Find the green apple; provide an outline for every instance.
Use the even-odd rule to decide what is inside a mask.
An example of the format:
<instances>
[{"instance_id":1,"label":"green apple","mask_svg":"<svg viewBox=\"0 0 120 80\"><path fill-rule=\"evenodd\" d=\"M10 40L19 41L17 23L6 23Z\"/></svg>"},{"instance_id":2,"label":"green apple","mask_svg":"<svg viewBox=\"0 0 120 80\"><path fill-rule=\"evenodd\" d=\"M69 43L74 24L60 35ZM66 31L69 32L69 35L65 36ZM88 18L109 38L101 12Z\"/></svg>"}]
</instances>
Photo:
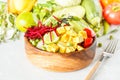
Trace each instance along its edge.
<instances>
[{"instance_id":1,"label":"green apple","mask_svg":"<svg viewBox=\"0 0 120 80\"><path fill-rule=\"evenodd\" d=\"M21 32L25 32L27 29L28 28L32 26L35 26L36 24L32 13L30 12L25 12L20 14L19 14L16 19L15 24L18 30L23 31Z\"/></svg>"}]
</instances>

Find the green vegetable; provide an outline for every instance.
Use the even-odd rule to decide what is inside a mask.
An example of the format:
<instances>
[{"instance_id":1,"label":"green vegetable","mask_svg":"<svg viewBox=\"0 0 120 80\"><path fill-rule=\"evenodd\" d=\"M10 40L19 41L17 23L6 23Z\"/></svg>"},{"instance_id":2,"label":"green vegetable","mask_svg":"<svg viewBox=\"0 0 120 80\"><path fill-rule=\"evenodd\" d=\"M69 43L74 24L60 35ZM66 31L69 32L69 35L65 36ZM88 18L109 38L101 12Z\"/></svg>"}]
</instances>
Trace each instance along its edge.
<instances>
[{"instance_id":1,"label":"green vegetable","mask_svg":"<svg viewBox=\"0 0 120 80\"><path fill-rule=\"evenodd\" d=\"M87 24L87 21L86 23L84 19L79 19L78 21L74 20L69 21L69 22L71 26L69 27L71 27L77 32L79 32L80 30L84 30L82 29L89 26L89 24Z\"/></svg>"},{"instance_id":2,"label":"green vegetable","mask_svg":"<svg viewBox=\"0 0 120 80\"><path fill-rule=\"evenodd\" d=\"M33 14L35 14L38 19L39 20L43 22L51 16L53 12L59 9L59 7L53 2L51 1L53 0L49 1L45 2L47 3L37 3L33 8Z\"/></svg>"},{"instance_id":3,"label":"green vegetable","mask_svg":"<svg viewBox=\"0 0 120 80\"><path fill-rule=\"evenodd\" d=\"M107 34L109 30L110 26L109 23L104 20L103 22L104 32L103 30L103 35Z\"/></svg>"},{"instance_id":4,"label":"green vegetable","mask_svg":"<svg viewBox=\"0 0 120 80\"><path fill-rule=\"evenodd\" d=\"M57 4L63 7L66 7L78 5L81 3L81 0L55 0L56 4Z\"/></svg>"},{"instance_id":5,"label":"green vegetable","mask_svg":"<svg viewBox=\"0 0 120 80\"><path fill-rule=\"evenodd\" d=\"M113 35L110 35L109 38L111 40L114 38Z\"/></svg>"},{"instance_id":6,"label":"green vegetable","mask_svg":"<svg viewBox=\"0 0 120 80\"><path fill-rule=\"evenodd\" d=\"M78 5L80 6L74 6L61 9L53 13L53 15L59 17L63 16L66 17L71 16L75 16L79 18L83 18L85 14L85 10L82 6Z\"/></svg>"},{"instance_id":7,"label":"green vegetable","mask_svg":"<svg viewBox=\"0 0 120 80\"><path fill-rule=\"evenodd\" d=\"M57 17L58 18L67 18L71 16L75 17L73 18L77 17L79 20L79 18L82 19L84 17L85 13L85 9L81 6L73 6L75 7L70 7L64 8L54 12L51 17L48 18L44 23L44 24L49 25L52 21L54 26L54 24L57 24L57 22L53 16L53 15Z\"/></svg>"},{"instance_id":8,"label":"green vegetable","mask_svg":"<svg viewBox=\"0 0 120 80\"><path fill-rule=\"evenodd\" d=\"M110 33L114 33L118 31L118 29L115 29L109 32Z\"/></svg>"},{"instance_id":9,"label":"green vegetable","mask_svg":"<svg viewBox=\"0 0 120 80\"><path fill-rule=\"evenodd\" d=\"M59 39L59 38L54 31L53 32L49 33L51 32L45 34L43 38L44 39L44 43L47 44L56 43Z\"/></svg>"},{"instance_id":10,"label":"green vegetable","mask_svg":"<svg viewBox=\"0 0 120 80\"><path fill-rule=\"evenodd\" d=\"M98 47L102 47L102 43L98 43Z\"/></svg>"},{"instance_id":11,"label":"green vegetable","mask_svg":"<svg viewBox=\"0 0 120 80\"><path fill-rule=\"evenodd\" d=\"M101 24L100 23L102 19L102 9L99 3L100 2L95 2L98 0L83 0L82 3L82 5L85 9L86 13L86 17L87 21L93 25L93 26L97 26Z\"/></svg>"},{"instance_id":12,"label":"green vegetable","mask_svg":"<svg viewBox=\"0 0 120 80\"><path fill-rule=\"evenodd\" d=\"M9 40L14 40L19 39L20 32L16 29L15 24L14 25L15 21L16 15L11 13L6 12L8 11L7 8L7 3L5 2L1 2L0 0L0 43L3 42L5 42Z\"/></svg>"},{"instance_id":13,"label":"green vegetable","mask_svg":"<svg viewBox=\"0 0 120 80\"><path fill-rule=\"evenodd\" d=\"M34 46L35 46L38 44L34 41L36 40L31 40L30 38L30 43Z\"/></svg>"}]
</instances>

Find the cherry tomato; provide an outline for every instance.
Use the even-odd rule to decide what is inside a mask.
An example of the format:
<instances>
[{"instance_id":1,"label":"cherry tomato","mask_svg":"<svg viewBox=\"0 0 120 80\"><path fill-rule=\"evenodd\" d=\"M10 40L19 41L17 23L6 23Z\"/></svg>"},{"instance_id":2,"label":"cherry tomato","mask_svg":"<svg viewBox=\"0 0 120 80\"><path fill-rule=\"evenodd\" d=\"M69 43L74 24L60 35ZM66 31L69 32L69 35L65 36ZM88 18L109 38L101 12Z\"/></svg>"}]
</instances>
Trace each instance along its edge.
<instances>
[{"instance_id":1,"label":"cherry tomato","mask_svg":"<svg viewBox=\"0 0 120 80\"><path fill-rule=\"evenodd\" d=\"M103 10L103 15L106 21L111 24L116 24L116 25L120 24L120 3L113 3L109 5Z\"/></svg>"}]
</instances>

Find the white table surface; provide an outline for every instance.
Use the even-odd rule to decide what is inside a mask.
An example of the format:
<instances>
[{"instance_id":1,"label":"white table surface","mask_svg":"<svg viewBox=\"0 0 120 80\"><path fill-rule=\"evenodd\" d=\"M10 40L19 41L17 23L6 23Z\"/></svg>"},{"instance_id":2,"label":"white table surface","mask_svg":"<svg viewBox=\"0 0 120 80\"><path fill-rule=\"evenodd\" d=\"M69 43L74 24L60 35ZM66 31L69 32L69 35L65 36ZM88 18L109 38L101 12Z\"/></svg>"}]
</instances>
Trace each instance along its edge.
<instances>
[{"instance_id":1,"label":"white table surface","mask_svg":"<svg viewBox=\"0 0 120 80\"><path fill-rule=\"evenodd\" d=\"M0 80L84 80L86 76L97 60L102 51L103 51L104 47L100 48L97 48L96 53L96 55L93 61L88 67L81 70L76 71L72 72L61 73L57 72L52 72L41 69L38 68L31 64L29 60L27 59L24 47L24 43L23 34L20 39L21 40L7 42L7 43L0 44ZM120 80L120 47L120 41L119 41L116 52L113 57L109 59L103 64L95 76L93 80ZM110 34L107 35L99 38L98 37L98 42L101 42L105 45L109 40L107 40ZM113 34L115 38L120 38L120 28L119 31ZM7 0L2 0L5 1Z\"/></svg>"}]
</instances>

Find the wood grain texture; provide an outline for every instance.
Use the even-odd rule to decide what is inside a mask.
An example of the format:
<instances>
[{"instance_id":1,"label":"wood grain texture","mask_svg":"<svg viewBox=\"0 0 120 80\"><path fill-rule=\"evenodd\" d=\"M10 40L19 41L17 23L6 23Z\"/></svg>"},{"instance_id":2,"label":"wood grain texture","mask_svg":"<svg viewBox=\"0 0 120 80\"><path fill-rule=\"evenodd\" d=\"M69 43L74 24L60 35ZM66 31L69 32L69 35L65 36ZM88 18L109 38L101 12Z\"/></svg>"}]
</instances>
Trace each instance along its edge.
<instances>
[{"instance_id":1,"label":"wood grain texture","mask_svg":"<svg viewBox=\"0 0 120 80\"><path fill-rule=\"evenodd\" d=\"M96 39L94 42L90 47L81 51L77 51L69 53L62 54L60 53L54 53L45 51L38 49L30 44L27 38L25 38L25 50L27 54L28 59L35 65L38 67L46 69L51 71L64 72L73 71L81 69L87 67L92 61L95 55L96 47Z\"/></svg>"}]
</instances>

